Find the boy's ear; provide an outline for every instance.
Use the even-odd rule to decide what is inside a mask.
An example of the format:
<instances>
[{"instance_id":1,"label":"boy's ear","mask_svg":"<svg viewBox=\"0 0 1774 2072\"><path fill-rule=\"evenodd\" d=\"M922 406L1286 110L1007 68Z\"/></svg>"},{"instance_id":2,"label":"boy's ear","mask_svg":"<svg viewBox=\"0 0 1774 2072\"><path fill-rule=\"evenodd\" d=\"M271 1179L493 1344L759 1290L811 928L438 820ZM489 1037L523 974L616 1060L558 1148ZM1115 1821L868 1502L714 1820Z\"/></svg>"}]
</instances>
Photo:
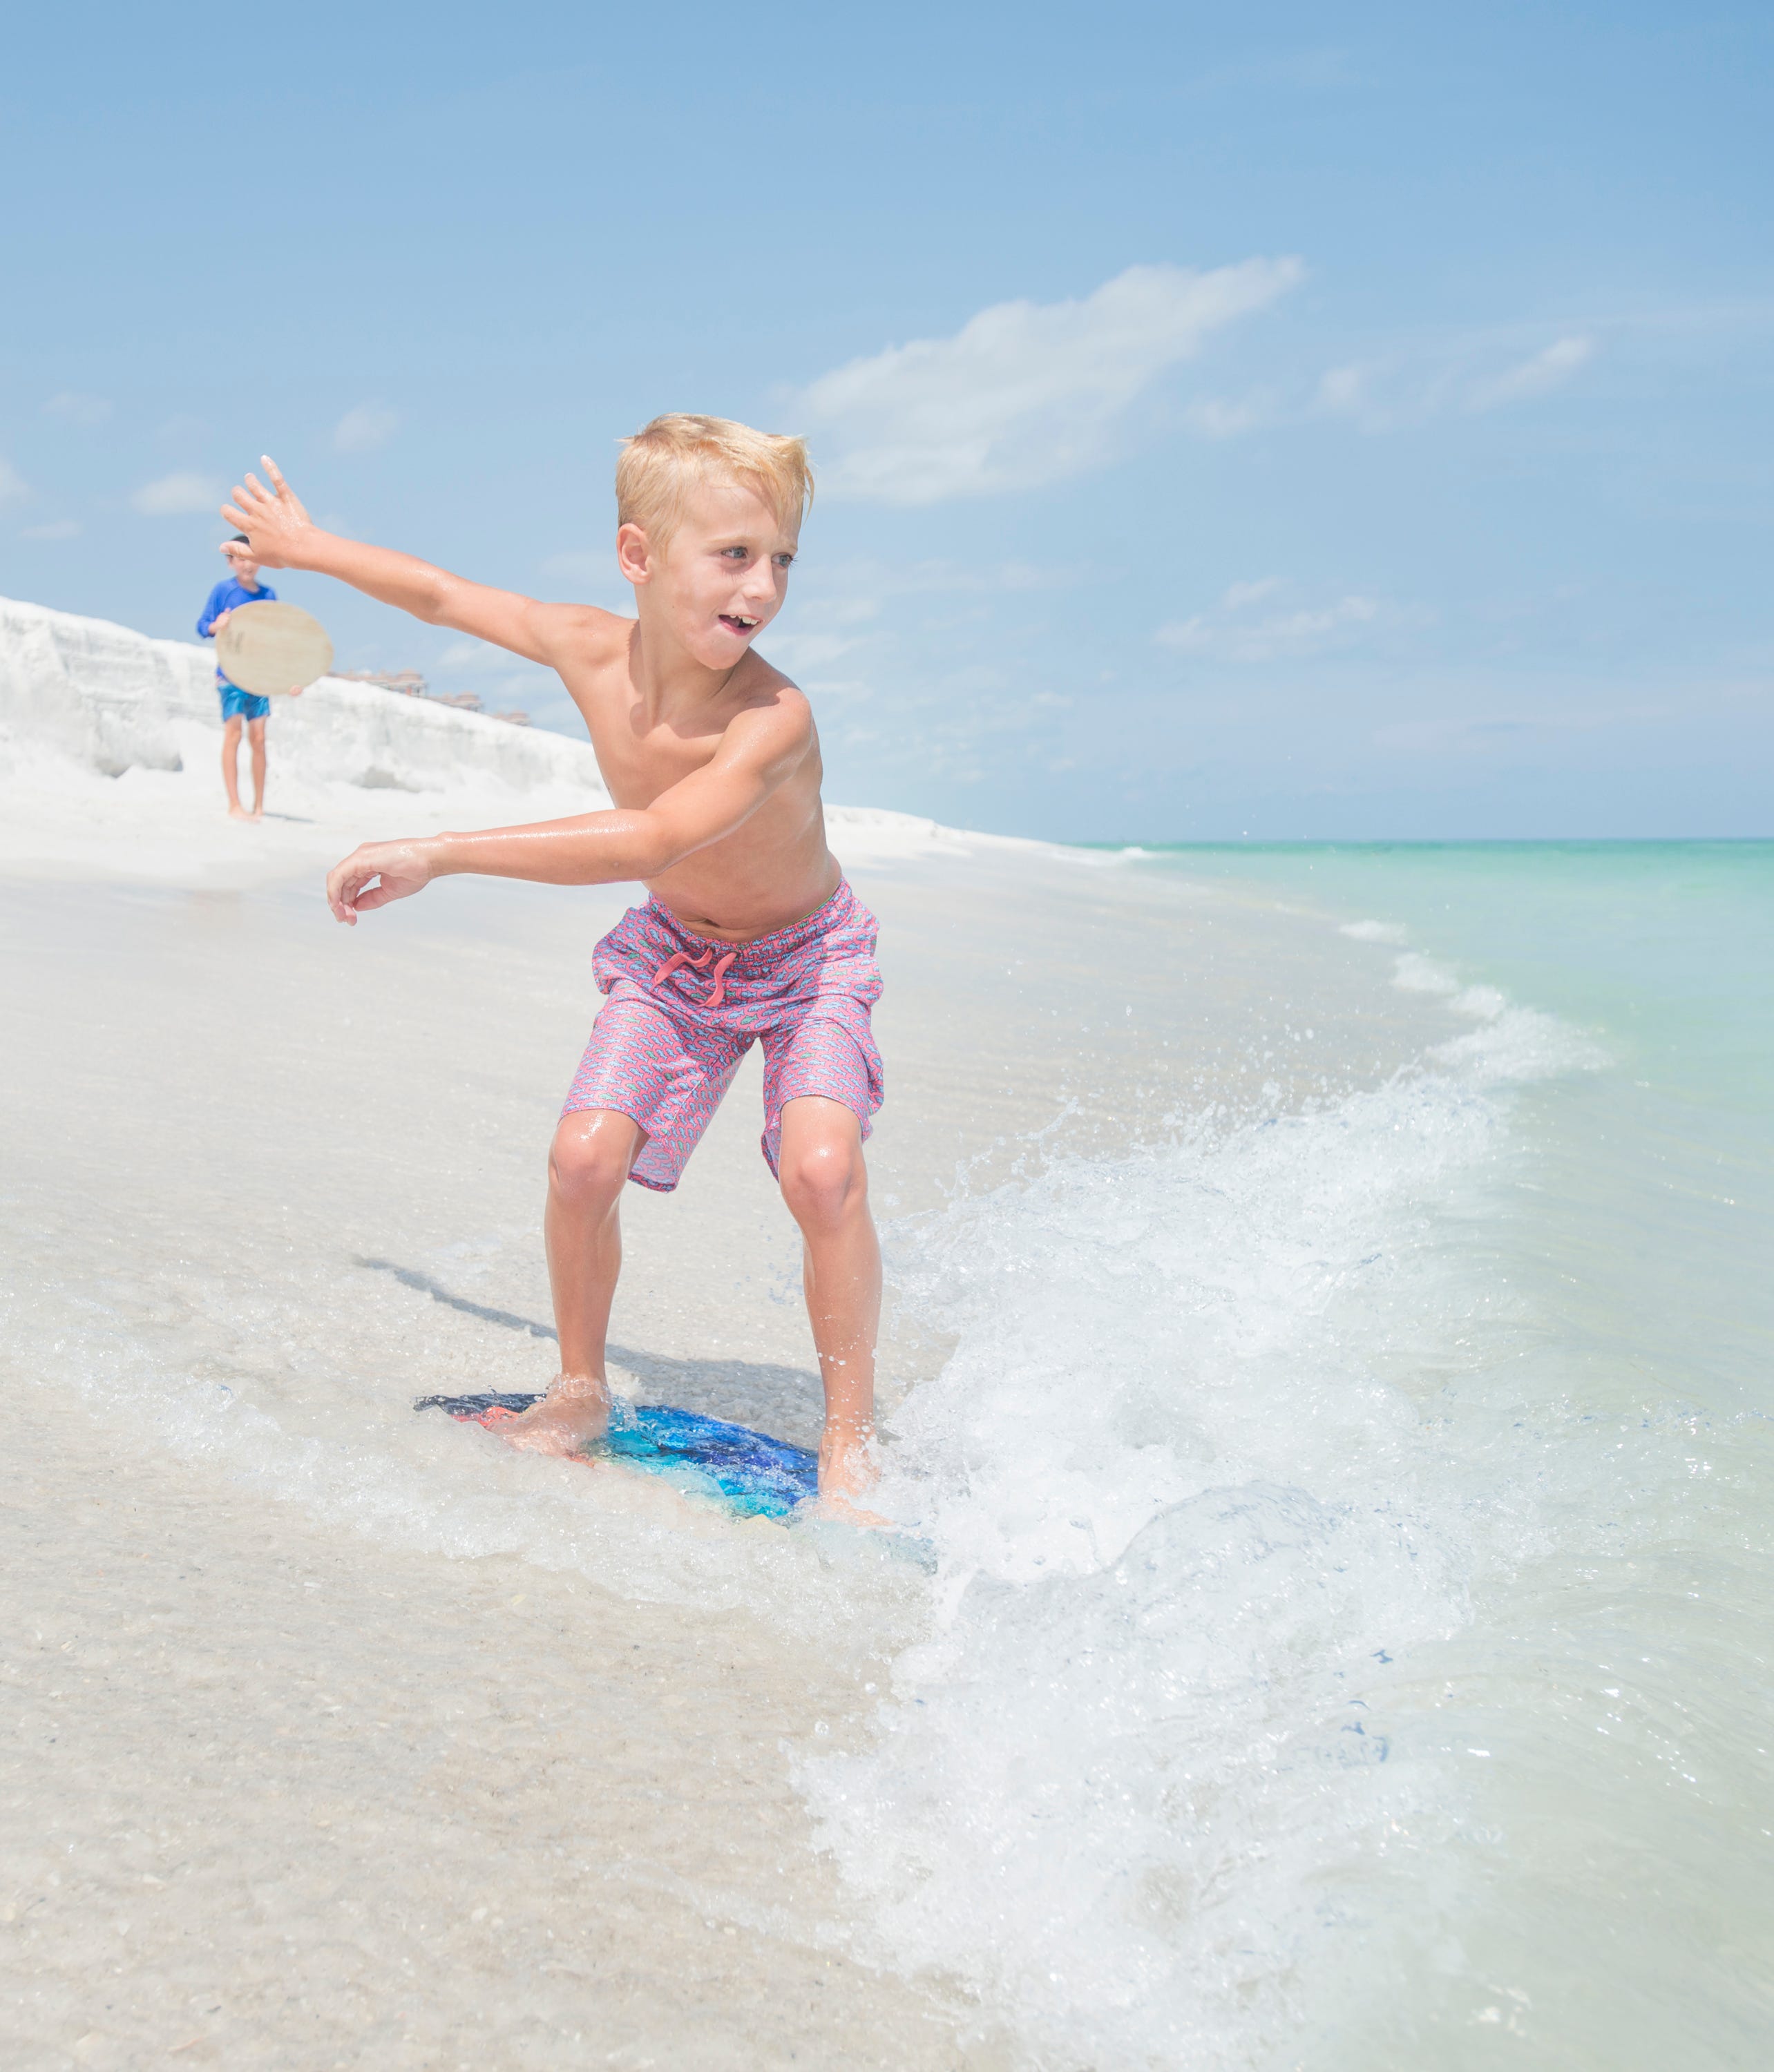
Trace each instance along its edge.
<instances>
[{"instance_id":1,"label":"boy's ear","mask_svg":"<svg viewBox=\"0 0 1774 2072\"><path fill-rule=\"evenodd\" d=\"M632 584L644 584L650 580L652 567L652 551L644 529L630 521L619 527L616 543L619 566L624 578Z\"/></svg>"}]
</instances>

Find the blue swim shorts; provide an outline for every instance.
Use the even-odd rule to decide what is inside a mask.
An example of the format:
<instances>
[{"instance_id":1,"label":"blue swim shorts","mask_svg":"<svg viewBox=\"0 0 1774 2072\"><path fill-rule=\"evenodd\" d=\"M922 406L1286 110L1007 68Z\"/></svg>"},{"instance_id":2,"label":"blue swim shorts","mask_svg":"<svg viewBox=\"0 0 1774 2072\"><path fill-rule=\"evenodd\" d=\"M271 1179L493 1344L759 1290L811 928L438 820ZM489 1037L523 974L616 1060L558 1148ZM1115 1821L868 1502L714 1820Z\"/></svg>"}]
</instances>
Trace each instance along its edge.
<instances>
[{"instance_id":1,"label":"blue swim shorts","mask_svg":"<svg viewBox=\"0 0 1774 2072\"><path fill-rule=\"evenodd\" d=\"M240 717L249 721L262 720L268 716L270 708L270 697L251 693L224 680L218 680L217 688L224 722Z\"/></svg>"}]
</instances>

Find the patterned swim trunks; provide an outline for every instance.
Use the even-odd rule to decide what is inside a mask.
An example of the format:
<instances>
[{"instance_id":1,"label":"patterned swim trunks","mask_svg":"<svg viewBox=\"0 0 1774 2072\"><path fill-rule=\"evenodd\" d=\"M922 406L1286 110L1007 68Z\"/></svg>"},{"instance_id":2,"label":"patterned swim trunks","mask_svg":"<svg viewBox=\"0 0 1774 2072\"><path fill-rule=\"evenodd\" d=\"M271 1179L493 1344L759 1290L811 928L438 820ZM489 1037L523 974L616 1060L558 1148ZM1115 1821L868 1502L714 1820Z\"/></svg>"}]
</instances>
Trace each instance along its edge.
<instances>
[{"instance_id":1,"label":"patterned swim trunks","mask_svg":"<svg viewBox=\"0 0 1774 2072\"><path fill-rule=\"evenodd\" d=\"M656 899L630 910L596 947L593 968L605 1000L562 1113L599 1108L628 1115L648 1134L629 1178L659 1192L673 1190L752 1042L762 1042L765 1061L762 1152L773 1174L778 1170L783 1106L795 1098L814 1095L842 1103L857 1114L865 1140L883 1099L883 1067L871 1030L870 1009L883 989L875 953L879 924L845 882L813 915L754 941L735 944L695 935Z\"/></svg>"}]
</instances>

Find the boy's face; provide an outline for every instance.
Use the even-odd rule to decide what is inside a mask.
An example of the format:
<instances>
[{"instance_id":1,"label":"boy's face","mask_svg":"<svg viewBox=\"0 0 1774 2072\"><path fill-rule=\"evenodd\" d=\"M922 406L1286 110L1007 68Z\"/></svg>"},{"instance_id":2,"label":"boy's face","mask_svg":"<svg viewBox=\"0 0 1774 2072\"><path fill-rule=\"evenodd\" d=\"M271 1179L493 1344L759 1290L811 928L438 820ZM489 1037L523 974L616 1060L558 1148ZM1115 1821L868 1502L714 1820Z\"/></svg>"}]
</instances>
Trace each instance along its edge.
<instances>
[{"instance_id":1,"label":"boy's face","mask_svg":"<svg viewBox=\"0 0 1774 2072\"><path fill-rule=\"evenodd\" d=\"M257 583L260 565L253 559L249 546L233 541L223 544L221 550L229 565L230 573L238 580L250 586Z\"/></svg>"},{"instance_id":2,"label":"boy's face","mask_svg":"<svg viewBox=\"0 0 1774 2072\"><path fill-rule=\"evenodd\" d=\"M758 634L778 613L784 599L790 565L797 549L797 528L784 521L754 489L737 481L714 479L698 487L680 525L661 551L654 549L640 528L626 524L619 532L618 548L624 573L645 595L648 619L665 617L677 639L694 660L714 670L729 670L741 660Z\"/></svg>"}]
</instances>

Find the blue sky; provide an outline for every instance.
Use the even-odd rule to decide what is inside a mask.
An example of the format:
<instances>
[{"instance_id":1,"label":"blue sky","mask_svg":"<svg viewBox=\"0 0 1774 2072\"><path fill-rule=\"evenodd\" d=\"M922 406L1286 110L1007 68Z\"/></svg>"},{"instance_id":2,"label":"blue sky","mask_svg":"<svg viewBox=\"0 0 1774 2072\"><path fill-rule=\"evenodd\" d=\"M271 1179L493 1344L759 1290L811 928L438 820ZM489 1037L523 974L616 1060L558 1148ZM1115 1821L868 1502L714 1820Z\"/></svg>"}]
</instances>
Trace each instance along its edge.
<instances>
[{"instance_id":1,"label":"blue sky","mask_svg":"<svg viewBox=\"0 0 1774 2072\"><path fill-rule=\"evenodd\" d=\"M218 567L214 494L269 450L322 516L494 582L615 605L610 474L616 438L662 409L702 409L810 435L823 481L785 615L764 644L815 696L836 796L998 829L1099 840L1774 833L1772 15L1756 6L941 6L670 9L311 6L287 15L65 7L15 24L0 86L1 260L10 319L0 340L0 591L183 636ZM279 586L326 619L345 664L401 667L575 725L553 680L303 576Z\"/></svg>"}]
</instances>

